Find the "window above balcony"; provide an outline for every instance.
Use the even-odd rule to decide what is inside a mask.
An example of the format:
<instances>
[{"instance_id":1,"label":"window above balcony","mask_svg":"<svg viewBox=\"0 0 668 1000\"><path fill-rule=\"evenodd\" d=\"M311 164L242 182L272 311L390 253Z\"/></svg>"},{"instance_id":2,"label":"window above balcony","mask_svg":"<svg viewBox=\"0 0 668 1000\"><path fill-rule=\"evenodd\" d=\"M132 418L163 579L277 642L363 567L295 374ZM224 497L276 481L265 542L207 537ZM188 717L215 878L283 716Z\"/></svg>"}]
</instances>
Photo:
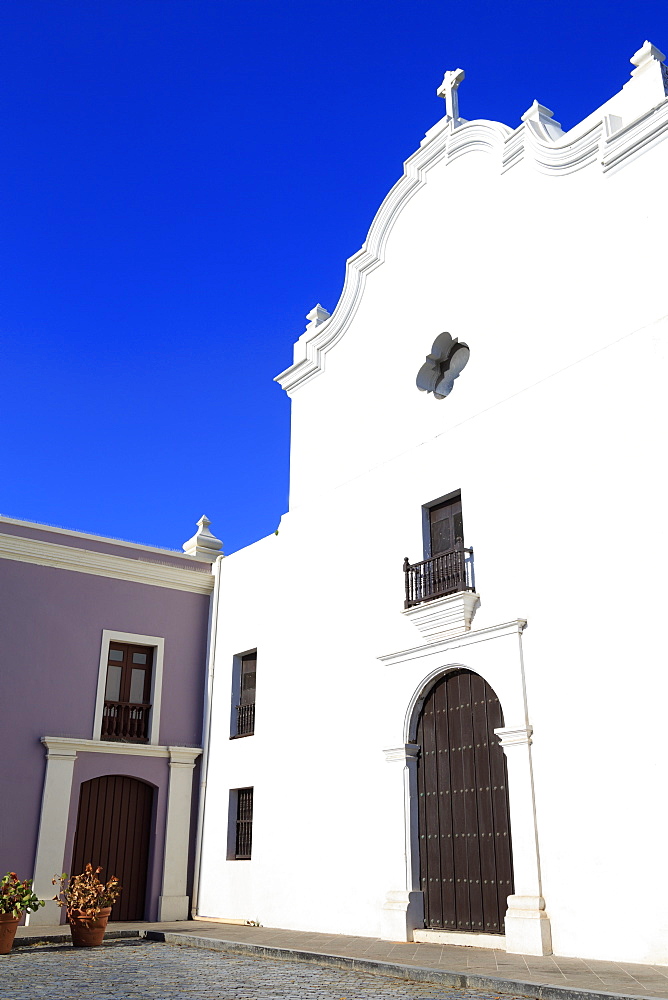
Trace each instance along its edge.
<instances>
[{"instance_id":1,"label":"window above balcony","mask_svg":"<svg viewBox=\"0 0 668 1000\"><path fill-rule=\"evenodd\" d=\"M232 700L233 706L231 730L231 739L254 735L257 655L257 650L253 650L247 653L234 657L232 684Z\"/></svg>"},{"instance_id":2,"label":"window above balcony","mask_svg":"<svg viewBox=\"0 0 668 1000\"><path fill-rule=\"evenodd\" d=\"M423 506L423 559L412 564L407 556L404 562L405 586L405 608L460 592L474 590L472 549L465 549L461 494L455 492Z\"/></svg>"},{"instance_id":3,"label":"window above balcony","mask_svg":"<svg viewBox=\"0 0 668 1000\"><path fill-rule=\"evenodd\" d=\"M110 642L108 652L107 672L101 733L101 739L122 742L149 743L149 718L151 706L153 647Z\"/></svg>"},{"instance_id":4,"label":"window above balcony","mask_svg":"<svg viewBox=\"0 0 668 1000\"><path fill-rule=\"evenodd\" d=\"M102 635L95 716L92 735L94 740L129 743L159 744L160 714L164 649L164 638L104 629Z\"/></svg>"}]
</instances>

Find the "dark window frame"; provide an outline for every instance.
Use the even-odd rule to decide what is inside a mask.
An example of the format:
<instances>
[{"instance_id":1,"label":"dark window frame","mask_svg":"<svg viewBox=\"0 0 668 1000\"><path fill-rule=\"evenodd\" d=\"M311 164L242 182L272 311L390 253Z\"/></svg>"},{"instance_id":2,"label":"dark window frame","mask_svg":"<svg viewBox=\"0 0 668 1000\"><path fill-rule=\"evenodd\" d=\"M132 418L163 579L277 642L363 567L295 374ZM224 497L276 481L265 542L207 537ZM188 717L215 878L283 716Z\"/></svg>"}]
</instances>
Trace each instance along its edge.
<instances>
[{"instance_id":1,"label":"dark window frame","mask_svg":"<svg viewBox=\"0 0 668 1000\"><path fill-rule=\"evenodd\" d=\"M130 643L112 639L107 646L107 659L103 697L103 714L100 738L102 741L119 742L146 743L150 742L150 728L152 705L152 696L155 668L155 647L137 643ZM138 670L144 673L142 700L131 699L133 678L133 672ZM119 668L121 672L118 682L118 697L108 697L112 693L109 689L113 683L110 668ZM134 654L144 655L147 659L144 664L134 662ZM120 659L113 653L122 654Z\"/></svg>"},{"instance_id":2,"label":"dark window frame","mask_svg":"<svg viewBox=\"0 0 668 1000\"><path fill-rule=\"evenodd\" d=\"M435 554L432 552L431 529L431 513L434 509L442 506L448 504L462 503L462 497L461 490L455 490L422 506L423 557L423 559L430 559Z\"/></svg>"},{"instance_id":3,"label":"dark window frame","mask_svg":"<svg viewBox=\"0 0 668 1000\"><path fill-rule=\"evenodd\" d=\"M230 831L230 845L233 849L230 860L251 860L252 856L254 792L253 785L232 790L234 801L234 820L233 827Z\"/></svg>"},{"instance_id":4,"label":"dark window frame","mask_svg":"<svg viewBox=\"0 0 668 1000\"><path fill-rule=\"evenodd\" d=\"M230 739L246 738L255 734L255 727L256 681L257 663L257 649L252 649L235 656L233 663L230 732Z\"/></svg>"}]
</instances>

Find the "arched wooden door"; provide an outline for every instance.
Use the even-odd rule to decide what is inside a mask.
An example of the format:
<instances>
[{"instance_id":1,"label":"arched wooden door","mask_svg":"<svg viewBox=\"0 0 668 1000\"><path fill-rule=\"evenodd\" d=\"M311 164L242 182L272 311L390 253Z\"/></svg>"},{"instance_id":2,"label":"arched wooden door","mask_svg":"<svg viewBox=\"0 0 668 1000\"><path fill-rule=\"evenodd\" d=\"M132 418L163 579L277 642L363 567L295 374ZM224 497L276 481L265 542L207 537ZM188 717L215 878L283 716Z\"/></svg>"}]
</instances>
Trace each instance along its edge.
<instances>
[{"instance_id":1,"label":"arched wooden door","mask_svg":"<svg viewBox=\"0 0 668 1000\"><path fill-rule=\"evenodd\" d=\"M145 902L153 807L153 788L144 782L128 776L110 775L89 780L81 785L78 815L71 873L79 874L88 862L103 869L100 877L106 881L115 874L120 880L123 890L112 910L110 919L118 921L143 920L145 915Z\"/></svg>"},{"instance_id":2,"label":"arched wooden door","mask_svg":"<svg viewBox=\"0 0 668 1000\"><path fill-rule=\"evenodd\" d=\"M426 927L503 934L507 898L514 890L506 763L504 753L493 730L504 725L500 703L493 689L478 674L462 669L447 674L433 686L419 715L416 740L421 748L418 764L418 786L421 888L424 894Z\"/></svg>"}]
</instances>

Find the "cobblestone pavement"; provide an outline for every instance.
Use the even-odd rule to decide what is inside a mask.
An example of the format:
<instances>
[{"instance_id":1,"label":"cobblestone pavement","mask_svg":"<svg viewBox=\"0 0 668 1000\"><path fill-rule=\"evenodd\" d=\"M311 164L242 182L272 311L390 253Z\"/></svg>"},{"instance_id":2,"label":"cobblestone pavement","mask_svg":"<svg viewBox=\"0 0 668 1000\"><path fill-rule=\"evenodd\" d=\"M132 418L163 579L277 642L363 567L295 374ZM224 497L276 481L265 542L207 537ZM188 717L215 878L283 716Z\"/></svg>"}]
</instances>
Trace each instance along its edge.
<instances>
[{"instance_id":1,"label":"cobblestone pavement","mask_svg":"<svg viewBox=\"0 0 668 1000\"><path fill-rule=\"evenodd\" d=\"M385 977L301 963L235 956L132 939L110 942L96 949L73 949L70 945L25 947L0 958L0 1000L178 1000L299 1000L367 1000L522 1000L493 992L406 982Z\"/></svg>"}]
</instances>

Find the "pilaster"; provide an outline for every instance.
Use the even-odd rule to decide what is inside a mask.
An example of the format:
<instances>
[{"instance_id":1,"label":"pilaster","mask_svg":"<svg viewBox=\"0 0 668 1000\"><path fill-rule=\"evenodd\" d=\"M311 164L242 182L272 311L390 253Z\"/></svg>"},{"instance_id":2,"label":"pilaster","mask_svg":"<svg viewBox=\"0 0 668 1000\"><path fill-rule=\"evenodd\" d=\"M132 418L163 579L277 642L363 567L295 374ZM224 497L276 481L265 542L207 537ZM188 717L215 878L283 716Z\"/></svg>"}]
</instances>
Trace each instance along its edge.
<instances>
[{"instance_id":1,"label":"pilaster","mask_svg":"<svg viewBox=\"0 0 668 1000\"><path fill-rule=\"evenodd\" d=\"M552 955L550 924L542 894L531 755L532 727L525 726L494 729L506 754L512 837L515 895L509 897L505 921L506 951L510 953L532 955Z\"/></svg>"},{"instance_id":2,"label":"pilaster","mask_svg":"<svg viewBox=\"0 0 668 1000\"><path fill-rule=\"evenodd\" d=\"M74 768L77 755L76 749L59 746L50 746L48 739L42 739L47 751L46 760L46 772L43 793L34 876L34 886L36 894L47 901L45 906L29 915L30 926L60 924L60 908L51 899L55 892L51 879L63 871L68 820Z\"/></svg>"},{"instance_id":3,"label":"pilaster","mask_svg":"<svg viewBox=\"0 0 668 1000\"><path fill-rule=\"evenodd\" d=\"M417 795L417 763L420 747L413 744L404 744L398 747L386 749L384 753L386 761L392 764L396 774L396 782L398 786L392 800L397 801L400 794L403 802L403 856L401 863L404 879L404 888L388 891L383 907L381 921L381 939L393 941L412 941L414 929L424 927L424 912L423 895L419 888L419 858L413 851L413 844L417 844L417 814L411 807L411 803Z\"/></svg>"},{"instance_id":4,"label":"pilaster","mask_svg":"<svg viewBox=\"0 0 668 1000\"><path fill-rule=\"evenodd\" d=\"M158 921L187 920L189 911L189 899L186 894L193 777L194 762L202 750L170 747L169 781L162 888L158 903Z\"/></svg>"}]
</instances>

